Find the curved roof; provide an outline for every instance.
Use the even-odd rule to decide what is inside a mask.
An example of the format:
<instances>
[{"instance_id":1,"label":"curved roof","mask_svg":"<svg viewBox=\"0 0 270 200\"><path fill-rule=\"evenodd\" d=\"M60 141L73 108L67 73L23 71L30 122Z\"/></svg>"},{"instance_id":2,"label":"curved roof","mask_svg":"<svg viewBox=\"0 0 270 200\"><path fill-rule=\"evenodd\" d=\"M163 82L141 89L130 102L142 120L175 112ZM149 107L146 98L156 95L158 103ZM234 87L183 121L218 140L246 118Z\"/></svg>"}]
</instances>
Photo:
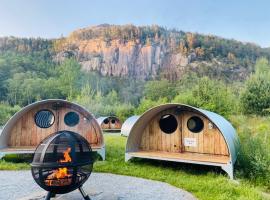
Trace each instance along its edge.
<instances>
[{"instance_id":1,"label":"curved roof","mask_svg":"<svg viewBox=\"0 0 270 200\"><path fill-rule=\"evenodd\" d=\"M133 115L135 116L132 116L126 119L121 128L121 135L125 136L129 136L130 131L132 127L139 118L141 116L137 115Z\"/></svg>"},{"instance_id":2,"label":"curved roof","mask_svg":"<svg viewBox=\"0 0 270 200\"><path fill-rule=\"evenodd\" d=\"M138 134L142 134L144 129L149 121L157 114L164 110L176 107L178 109L189 110L197 112L204 116L214 123L218 129L219 129L223 136L226 142L231 156L231 160L233 163L236 161L237 155L239 151L239 140L236 132L230 122L229 122L223 117L213 112L208 111L203 109L196 108L188 105L171 103L172 104L166 104L155 107L152 108L145 112L135 123L131 128L126 147L126 152L130 152L134 150L138 150L138 138L142 138L137 135Z\"/></svg>"},{"instance_id":3,"label":"curved roof","mask_svg":"<svg viewBox=\"0 0 270 200\"><path fill-rule=\"evenodd\" d=\"M19 119L26 113L30 110L36 107L44 104L53 103L64 103L80 110L85 115L90 119L95 121L97 123L97 127L100 129L99 132L102 132L100 127L99 127L97 122L95 118L88 110L81 106L75 103L60 99L46 99L48 100L43 100L35 102L26 106L12 116L8 121L3 128L2 132L0 135L0 148L6 147L8 142L8 136L10 133L12 128L18 119Z\"/></svg>"},{"instance_id":4,"label":"curved roof","mask_svg":"<svg viewBox=\"0 0 270 200\"><path fill-rule=\"evenodd\" d=\"M103 116L98 118L97 117L97 121L100 126L101 126L105 119L109 118L113 118L119 120L120 122L119 118L118 118L115 116Z\"/></svg>"}]
</instances>

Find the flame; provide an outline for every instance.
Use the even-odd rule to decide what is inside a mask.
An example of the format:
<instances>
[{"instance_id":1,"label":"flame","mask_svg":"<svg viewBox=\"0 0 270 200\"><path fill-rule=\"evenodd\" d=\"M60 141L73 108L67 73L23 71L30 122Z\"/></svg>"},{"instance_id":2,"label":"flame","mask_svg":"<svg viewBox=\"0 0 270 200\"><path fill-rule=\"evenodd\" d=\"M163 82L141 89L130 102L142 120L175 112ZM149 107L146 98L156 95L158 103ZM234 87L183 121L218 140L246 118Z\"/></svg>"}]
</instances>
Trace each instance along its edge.
<instances>
[{"instance_id":1,"label":"flame","mask_svg":"<svg viewBox=\"0 0 270 200\"><path fill-rule=\"evenodd\" d=\"M67 176L68 176L68 172L67 168L59 168L56 173L55 175L57 179L64 178Z\"/></svg>"},{"instance_id":2,"label":"flame","mask_svg":"<svg viewBox=\"0 0 270 200\"><path fill-rule=\"evenodd\" d=\"M64 152L64 160L60 160L60 164L61 163L71 162L72 160L69 154L71 152L71 148L70 147L65 151Z\"/></svg>"},{"instance_id":3,"label":"flame","mask_svg":"<svg viewBox=\"0 0 270 200\"><path fill-rule=\"evenodd\" d=\"M60 185L68 185L71 180L72 179L65 180L62 179L65 179L69 178L73 175L68 173L68 168L64 167L63 168L59 168L55 170L49 175L47 176L47 180L45 181L48 186L54 186L56 184L58 185L60 182ZM69 154L71 152L71 148L70 147L63 153L64 158L58 162L63 163L71 162L72 160ZM62 182L58 179L61 179L63 180Z\"/></svg>"}]
</instances>

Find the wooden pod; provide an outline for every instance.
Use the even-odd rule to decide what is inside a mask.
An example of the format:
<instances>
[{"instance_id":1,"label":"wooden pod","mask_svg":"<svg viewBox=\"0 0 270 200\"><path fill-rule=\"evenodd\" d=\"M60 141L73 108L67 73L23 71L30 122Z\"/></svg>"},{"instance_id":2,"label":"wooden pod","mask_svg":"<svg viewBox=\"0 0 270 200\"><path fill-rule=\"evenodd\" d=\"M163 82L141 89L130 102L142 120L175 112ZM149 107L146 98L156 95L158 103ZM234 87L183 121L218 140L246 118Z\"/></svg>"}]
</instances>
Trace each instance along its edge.
<instances>
[{"instance_id":1,"label":"wooden pod","mask_svg":"<svg viewBox=\"0 0 270 200\"><path fill-rule=\"evenodd\" d=\"M133 157L163 160L190 163L207 165L220 166L223 170L227 172L231 179L233 176L233 165L237 158L239 143L238 137L235 130L229 122L221 116L215 113L201 109L195 108L187 105L177 104L167 104L155 107L149 110L139 117L132 127L130 131L126 147L125 159L127 161Z\"/></svg>"},{"instance_id":2,"label":"wooden pod","mask_svg":"<svg viewBox=\"0 0 270 200\"><path fill-rule=\"evenodd\" d=\"M48 100L45 100L33 103L23 108L12 117L5 125L0 136L0 158L6 154L17 153L33 153L37 145L45 138L51 134L59 131L66 130L75 132L85 137L90 144L93 151L97 151L104 160L105 158L105 147L102 132L98 123L92 114L82 107L80 105L63 100L57 99L52 99Z\"/></svg>"},{"instance_id":3,"label":"wooden pod","mask_svg":"<svg viewBox=\"0 0 270 200\"><path fill-rule=\"evenodd\" d=\"M122 126L122 124L120 120L120 119L115 116L108 116L106 117L99 117L97 120L100 126L103 131L120 131Z\"/></svg>"}]
</instances>

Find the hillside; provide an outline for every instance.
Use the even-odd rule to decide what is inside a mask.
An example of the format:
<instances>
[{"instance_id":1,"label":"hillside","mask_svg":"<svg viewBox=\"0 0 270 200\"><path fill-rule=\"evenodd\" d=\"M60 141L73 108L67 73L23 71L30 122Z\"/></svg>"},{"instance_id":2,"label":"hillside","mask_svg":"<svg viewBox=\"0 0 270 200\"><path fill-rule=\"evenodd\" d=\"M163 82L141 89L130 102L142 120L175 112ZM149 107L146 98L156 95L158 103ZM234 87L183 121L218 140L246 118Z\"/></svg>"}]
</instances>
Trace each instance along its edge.
<instances>
[{"instance_id":1,"label":"hillside","mask_svg":"<svg viewBox=\"0 0 270 200\"><path fill-rule=\"evenodd\" d=\"M25 54L41 58L49 62L61 62L67 58L74 57L81 65L83 70L90 71L96 71L104 76L129 77L139 79L166 78L170 80L177 80L181 78L183 74L189 71L194 71L200 76L204 75L230 81L235 80L244 80L247 76L254 68L254 64L258 57L264 57L270 58L270 50L262 48L254 44L241 42L222 38L216 36L193 33L187 33L182 31L170 30L157 26L140 26L126 25L122 26L102 24L104 25L95 26L74 31L69 36L53 40L26 38L18 38L10 37L0 38L0 51L2 55L8 53Z\"/></svg>"}]
</instances>

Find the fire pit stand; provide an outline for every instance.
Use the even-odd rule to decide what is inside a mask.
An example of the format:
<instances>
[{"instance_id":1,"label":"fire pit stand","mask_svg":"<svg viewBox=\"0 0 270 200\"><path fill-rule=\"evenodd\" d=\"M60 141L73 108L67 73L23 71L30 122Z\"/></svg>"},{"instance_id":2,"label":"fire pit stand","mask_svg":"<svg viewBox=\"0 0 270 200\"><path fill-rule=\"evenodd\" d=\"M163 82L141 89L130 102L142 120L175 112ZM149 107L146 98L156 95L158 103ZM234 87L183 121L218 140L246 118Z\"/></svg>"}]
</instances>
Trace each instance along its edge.
<instances>
[{"instance_id":1,"label":"fire pit stand","mask_svg":"<svg viewBox=\"0 0 270 200\"><path fill-rule=\"evenodd\" d=\"M82 188L82 186L89 177L92 171L93 167L93 160L91 147L85 138L78 134L70 131L59 131L43 140L36 149L31 167L32 175L37 184L48 192L45 200L49 200L57 194L62 194L70 192L78 188L80 192L85 200L90 200L90 197L86 194Z\"/></svg>"},{"instance_id":2,"label":"fire pit stand","mask_svg":"<svg viewBox=\"0 0 270 200\"><path fill-rule=\"evenodd\" d=\"M89 194L86 194L82 187L79 187L78 189L82 195L85 200L91 200L91 198L87 195ZM53 193L52 193L49 191L46 196L45 199L45 200L49 200L57 195Z\"/></svg>"}]
</instances>

